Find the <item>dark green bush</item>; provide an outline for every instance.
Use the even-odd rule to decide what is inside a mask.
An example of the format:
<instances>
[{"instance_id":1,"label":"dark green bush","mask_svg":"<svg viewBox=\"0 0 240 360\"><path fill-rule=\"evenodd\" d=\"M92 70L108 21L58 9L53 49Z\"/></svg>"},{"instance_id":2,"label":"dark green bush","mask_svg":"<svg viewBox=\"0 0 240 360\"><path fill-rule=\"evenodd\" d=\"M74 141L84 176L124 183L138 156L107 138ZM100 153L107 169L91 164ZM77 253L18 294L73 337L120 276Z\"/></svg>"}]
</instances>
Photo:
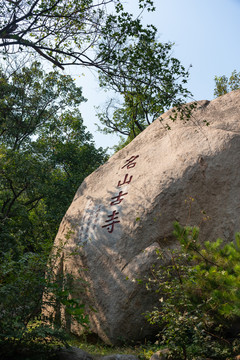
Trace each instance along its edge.
<instances>
[{"instance_id":1,"label":"dark green bush","mask_svg":"<svg viewBox=\"0 0 240 360\"><path fill-rule=\"evenodd\" d=\"M159 342L162 347L167 347L170 351L169 359L194 359L198 360L208 358L221 360L232 359L240 352L239 324L240 316L240 233L236 234L235 242L224 245L220 239L212 243L206 242L202 246L199 241L199 229L195 227L181 227L179 223L175 223L175 235L179 241L181 248L177 251L170 251L159 252L159 256L166 264L153 269L153 275L148 284L149 289L155 286L155 291L160 293L159 306L146 315L151 323L159 326Z\"/></svg>"},{"instance_id":2,"label":"dark green bush","mask_svg":"<svg viewBox=\"0 0 240 360\"><path fill-rule=\"evenodd\" d=\"M47 352L51 352L55 345L66 345L67 335L60 322L53 321L50 317L42 317L41 310L47 306L57 308L64 306L66 312L84 326L88 324L88 318L84 314L84 306L79 299L73 296L72 281L74 280L74 284L83 285L81 279L74 279L67 277L62 274L56 275L54 264L60 257L61 251L54 251L55 255L52 255L52 262L46 267L49 255L49 248L50 244L43 246L41 252L35 253L26 251L24 247L19 245L17 250L10 250L1 254L0 271L0 358L2 359L14 356L18 353L29 351L42 352L46 355Z\"/></svg>"}]
</instances>

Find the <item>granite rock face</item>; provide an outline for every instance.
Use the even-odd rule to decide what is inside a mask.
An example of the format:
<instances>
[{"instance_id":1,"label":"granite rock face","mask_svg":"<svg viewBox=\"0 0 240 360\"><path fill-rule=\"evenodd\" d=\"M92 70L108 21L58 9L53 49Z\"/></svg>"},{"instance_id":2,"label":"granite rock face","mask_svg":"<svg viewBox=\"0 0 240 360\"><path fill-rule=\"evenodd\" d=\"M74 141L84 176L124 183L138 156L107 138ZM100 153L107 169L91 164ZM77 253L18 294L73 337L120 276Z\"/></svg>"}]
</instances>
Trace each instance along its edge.
<instances>
[{"instance_id":1,"label":"granite rock face","mask_svg":"<svg viewBox=\"0 0 240 360\"><path fill-rule=\"evenodd\" d=\"M143 313L152 309L157 300L154 295L146 291L135 279L141 279L149 273L152 264L156 262L156 248L176 248L176 241L172 236L173 222L177 220L183 225L201 225L200 235L202 241L213 240L220 237L227 241L232 241L236 231L240 229L240 89L210 101L199 101L190 121L184 124L181 120L172 123L169 118L171 110L154 122L131 143L113 156L102 166L84 180L77 192L61 224L55 241L55 245L65 238L66 234L70 234L63 254L61 266L63 272L76 274L84 267L87 271L82 271L81 276L89 283L85 303L94 307L96 312L89 310L91 329L107 342L115 344L120 340L128 339L135 340L149 336L153 330L146 322ZM67 320L69 330L76 333L81 331L74 322ZM170 131L163 126L167 123L172 127ZM76 255L68 256L72 251L77 249ZM204 121L211 124L206 126Z\"/></svg>"}]
</instances>

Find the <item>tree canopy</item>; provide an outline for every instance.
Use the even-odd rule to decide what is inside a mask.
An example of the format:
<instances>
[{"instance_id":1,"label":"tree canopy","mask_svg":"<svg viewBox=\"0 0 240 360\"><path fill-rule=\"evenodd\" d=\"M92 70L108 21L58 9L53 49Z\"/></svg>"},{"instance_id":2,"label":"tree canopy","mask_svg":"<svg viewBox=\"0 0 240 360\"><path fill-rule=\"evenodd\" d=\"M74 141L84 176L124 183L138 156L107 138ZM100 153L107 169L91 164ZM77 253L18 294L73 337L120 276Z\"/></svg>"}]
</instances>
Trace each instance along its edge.
<instances>
[{"instance_id":1,"label":"tree canopy","mask_svg":"<svg viewBox=\"0 0 240 360\"><path fill-rule=\"evenodd\" d=\"M186 98L191 96L191 93L187 90L186 85L189 74L187 70L181 65L180 61L172 56L173 43L162 43L157 40L157 29L152 26L148 26L139 37L134 37L134 30L137 36L137 30L131 29L132 35L132 39L125 39L125 43L120 45L112 50L108 60L113 70L109 69L109 72L100 74L100 86L114 91L118 96L117 100L111 99L107 104L105 111L99 113L99 119L104 126L102 130L107 133L114 131L119 134L128 136L128 141L133 138L142 131L154 120L171 107L178 106L186 102ZM99 46L103 53L107 53L109 46L111 49L117 26L113 16L111 26L111 30L105 33L102 41Z\"/></svg>"},{"instance_id":2,"label":"tree canopy","mask_svg":"<svg viewBox=\"0 0 240 360\"><path fill-rule=\"evenodd\" d=\"M229 78L226 76L225 75L221 76L215 76L214 81L215 79L215 83L214 96L217 97L218 97L227 93L231 91L236 90L240 88L240 71L238 74L236 70L234 70Z\"/></svg>"},{"instance_id":3,"label":"tree canopy","mask_svg":"<svg viewBox=\"0 0 240 360\"><path fill-rule=\"evenodd\" d=\"M191 95L185 86L189 74L177 59L171 55L173 44L169 43L160 43L157 39L157 29L152 25L143 26L140 16L136 17L125 11L122 0L38 0L32 1L20 0L2 2L0 13L0 52L10 55L21 51L37 54L62 69L67 65L81 65L96 69L99 73L100 86L113 90L121 97L120 105L112 100L107 105L105 113L101 113L99 117L104 126L103 131L108 132L114 131L120 134L128 136L129 141L133 138L156 118L168 109L186 102L186 98ZM139 8L143 10L154 11L153 0L138 0Z\"/></svg>"},{"instance_id":4,"label":"tree canopy","mask_svg":"<svg viewBox=\"0 0 240 360\"><path fill-rule=\"evenodd\" d=\"M0 0L0 50L2 53L13 54L22 51L26 51L36 53L45 59L62 69L67 65L73 64L94 67L106 71L105 63L106 59L92 49L100 39L102 35L109 27L109 8L113 8L118 14L125 14L123 7L120 0L35 0L31 1L25 0ZM139 7L144 8L153 9L153 4L151 0L139 0ZM117 45L120 39L124 38L127 34L123 32L118 32L115 37L115 41L112 44L113 48ZM134 24L134 20L132 16L128 16L129 25ZM125 16L121 15L122 22ZM112 48L108 50L111 52Z\"/></svg>"},{"instance_id":5,"label":"tree canopy","mask_svg":"<svg viewBox=\"0 0 240 360\"><path fill-rule=\"evenodd\" d=\"M105 155L103 149L96 149L92 141L92 136L85 129L81 115L77 107L84 99L80 88L76 87L70 76L59 75L56 71L45 74L38 62L32 64L30 68L25 67L7 78L5 74L0 73L0 195L0 236L2 240L0 247L10 248L18 239L25 243L35 243L44 238L53 240L58 226L78 187L85 177L104 161Z\"/></svg>"},{"instance_id":6,"label":"tree canopy","mask_svg":"<svg viewBox=\"0 0 240 360\"><path fill-rule=\"evenodd\" d=\"M36 337L45 344L55 337L62 339L62 334L58 329L49 327L44 321L38 321L42 306L61 304L83 325L88 322L84 314L84 306L79 298L75 300L71 287L65 278L54 278L54 267L46 266L58 227L78 187L85 177L105 161L106 157L104 150L95 148L91 134L86 131L78 106L84 101L81 89L77 87L70 76L60 75L56 70L45 74L39 62L35 62L30 66L21 68L9 75L0 68L0 260L0 357L8 355L13 351L36 346ZM81 279L74 279L76 286L82 286ZM49 296L43 300L43 291Z\"/></svg>"}]
</instances>

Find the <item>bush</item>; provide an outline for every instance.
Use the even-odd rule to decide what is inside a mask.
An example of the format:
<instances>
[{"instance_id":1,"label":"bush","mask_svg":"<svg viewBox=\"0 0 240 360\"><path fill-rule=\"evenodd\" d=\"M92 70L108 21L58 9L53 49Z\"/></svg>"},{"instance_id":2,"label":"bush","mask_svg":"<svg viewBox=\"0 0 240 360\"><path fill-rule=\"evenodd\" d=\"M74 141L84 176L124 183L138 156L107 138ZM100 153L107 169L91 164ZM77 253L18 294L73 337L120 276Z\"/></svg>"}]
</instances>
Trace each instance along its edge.
<instances>
[{"instance_id":1,"label":"bush","mask_svg":"<svg viewBox=\"0 0 240 360\"><path fill-rule=\"evenodd\" d=\"M41 314L41 309L47 306L57 307L64 306L67 313L83 325L87 325L89 319L84 314L84 306L79 299L73 296L71 279L67 278L61 274L56 277L53 265L46 267L49 254L49 246L42 245L42 250L37 253L31 252L27 252L25 248L19 245L17 249L2 252L0 266L0 358L4 359L21 352L30 351L37 351L44 352L46 357L46 351L52 351L54 345L66 345L66 341L67 337L66 332L62 329L61 322L57 323L49 318L42 319ZM56 251L51 261L53 262L59 258L61 251ZM81 278L74 280L76 284L77 280L82 286Z\"/></svg>"},{"instance_id":2,"label":"bush","mask_svg":"<svg viewBox=\"0 0 240 360\"><path fill-rule=\"evenodd\" d=\"M194 359L198 360L208 358L221 360L232 359L240 352L239 328L237 325L240 319L240 233L236 234L235 242L224 245L220 239L212 243L206 242L202 246L199 241L199 229L195 227L182 227L176 222L174 233L180 244L180 249L176 251L169 251L159 252L159 258L165 261L168 259L167 264L153 269L153 276L147 285L150 290L153 286L160 295L159 306L146 315L151 324L159 325L159 342L161 346L166 347L170 350L169 359Z\"/></svg>"}]
</instances>

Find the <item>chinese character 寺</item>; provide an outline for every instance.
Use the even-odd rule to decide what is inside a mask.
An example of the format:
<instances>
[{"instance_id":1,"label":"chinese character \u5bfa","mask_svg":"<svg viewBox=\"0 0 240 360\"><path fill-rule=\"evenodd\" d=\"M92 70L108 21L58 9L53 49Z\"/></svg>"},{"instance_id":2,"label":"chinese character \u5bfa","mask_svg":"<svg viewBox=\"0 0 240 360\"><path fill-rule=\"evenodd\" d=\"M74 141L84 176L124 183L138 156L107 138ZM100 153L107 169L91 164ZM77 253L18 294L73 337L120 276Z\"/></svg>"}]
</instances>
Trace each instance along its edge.
<instances>
[{"instance_id":1,"label":"chinese character \u5bfa","mask_svg":"<svg viewBox=\"0 0 240 360\"><path fill-rule=\"evenodd\" d=\"M108 232L111 233L113 232L114 228L114 224L119 223L121 222L118 219L117 221L118 217L119 216L115 216L119 214L119 212L115 211L113 211L113 213L109 215L108 216L109 219L105 221L108 224L103 225L102 228L107 227Z\"/></svg>"},{"instance_id":2,"label":"chinese character \u5bfa","mask_svg":"<svg viewBox=\"0 0 240 360\"><path fill-rule=\"evenodd\" d=\"M127 195L129 193L123 193L121 190L118 195L114 197L110 198L113 200L110 205L112 206L113 205L117 205L121 203L123 199L123 196Z\"/></svg>"},{"instance_id":3,"label":"chinese character \u5bfa","mask_svg":"<svg viewBox=\"0 0 240 360\"><path fill-rule=\"evenodd\" d=\"M122 168L127 167L127 169L129 169L135 167L136 163L136 162L133 161L139 157L139 155L135 155L137 156L132 156L130 159L126 160L126 164L121 168L124 169Z\"/></svg>"},{"instance_id":4,"label":"chinese character \u5bfa","mask_svg":"<svg viewBox=\"0 0 240 360\"><path fill-rule=\"evenodd\" d=\"M126 178L128 178L128 174L126 174L124 179L122 183L121 182L119 179L118 186L119 187L120 187L125 184L129 184L131 182L132 178L132 177L131 175L129 179Z\"/></svg>"}]
</instances>

